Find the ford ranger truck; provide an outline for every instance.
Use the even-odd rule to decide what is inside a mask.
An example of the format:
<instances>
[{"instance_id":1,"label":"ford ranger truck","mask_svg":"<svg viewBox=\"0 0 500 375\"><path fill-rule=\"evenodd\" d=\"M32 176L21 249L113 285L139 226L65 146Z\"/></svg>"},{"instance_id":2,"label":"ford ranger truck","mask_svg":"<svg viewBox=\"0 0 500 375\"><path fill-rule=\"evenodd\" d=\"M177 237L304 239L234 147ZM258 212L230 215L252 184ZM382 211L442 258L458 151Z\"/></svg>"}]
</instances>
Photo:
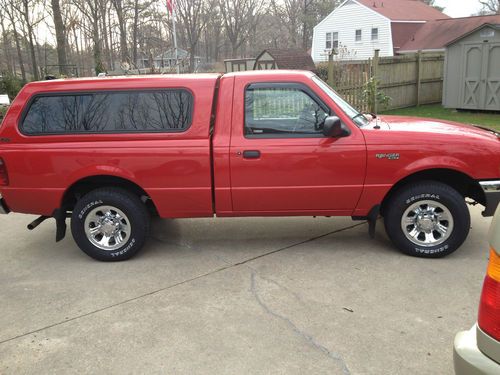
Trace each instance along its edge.
<instances>
[{"instance_id":1,"label":"ford ranger truck","mask_svg":"<svg viewBox=\"0 0 500 375\"><path fill-rule=\"evenodd\" d=\"M367 220L372 236L378 218L383 216L386 232L397 248L409 255L432 258L448 255L461 246L470 231L470 217L466 202L483 204L485 217L493 214L500 198L500 135L491 130L444 121L394 116L366 116L352 107L312 72L274 70L216 74L70 79L28 83L13 102L0 127L0 211L41 215L27 227L31 230L50 216L56 220L56 241L64 237L69 217L73 239L85 253L98 260L109 261L125 260L136 254L146 242L151 215L167 218L298 216L350 216L356 220Z\"/></svg>"}]
</instances>

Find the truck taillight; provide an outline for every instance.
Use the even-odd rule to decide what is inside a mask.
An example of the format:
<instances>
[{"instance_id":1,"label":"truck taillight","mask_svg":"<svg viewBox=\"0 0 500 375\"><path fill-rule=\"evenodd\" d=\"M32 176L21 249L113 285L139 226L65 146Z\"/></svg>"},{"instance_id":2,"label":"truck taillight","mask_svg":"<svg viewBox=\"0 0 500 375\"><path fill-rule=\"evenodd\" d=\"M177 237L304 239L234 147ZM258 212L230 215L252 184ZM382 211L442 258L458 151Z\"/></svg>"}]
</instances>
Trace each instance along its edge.
<instances>
[{"instance_id":1,"label":"truck taillight","mask_svg":"<svg viewBox=\"0 0 500 375\"><path fill-rule=\"evenodd\" d=\"M0 159L0 186L7 186L9 182L8 177L7 171L5 163L1 157Z\"/></svg>"},{"instance_id":2,"label":"truck taillight","mask_svg":"<svg viewBox=\"0 0 500 375\"><path fill-rule=\"evenodd\" d=\"M500 340L500 257L492 247L490 253L490 257L487 272L483 286L483 287L479 309L478 324L481 329L486 333L497 340Z\"/></svg>"}]
</instances>

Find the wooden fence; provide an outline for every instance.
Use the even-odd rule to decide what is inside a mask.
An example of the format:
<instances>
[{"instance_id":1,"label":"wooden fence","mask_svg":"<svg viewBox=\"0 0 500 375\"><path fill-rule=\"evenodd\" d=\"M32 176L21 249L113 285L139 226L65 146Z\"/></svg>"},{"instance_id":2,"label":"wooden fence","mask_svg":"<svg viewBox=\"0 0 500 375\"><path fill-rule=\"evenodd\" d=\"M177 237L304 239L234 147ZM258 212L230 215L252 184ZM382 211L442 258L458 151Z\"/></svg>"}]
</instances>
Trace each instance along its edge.
<instances>
[{"instance_id":1,"label":"wooden fence","mask_svg":"<svg viewBox=\"0 0 500 375\"><path fill-rule=\"evenodd\" d=\"M372 60L343 62L330 60L328 66L328 83L335 89L348 101L360 110L375 112L386 109L394 109L433 103L440 103L442 99L444 68L444 53L420 53L391 57L380 57L377 50ZM378 108L373 104L370 109L369 103L375 100L368 100L367 96L371 90L367 90L371 78L375 79L370 83L376 85L378 90L390 98L387 108Z\"/></svg>"}]
</instances>

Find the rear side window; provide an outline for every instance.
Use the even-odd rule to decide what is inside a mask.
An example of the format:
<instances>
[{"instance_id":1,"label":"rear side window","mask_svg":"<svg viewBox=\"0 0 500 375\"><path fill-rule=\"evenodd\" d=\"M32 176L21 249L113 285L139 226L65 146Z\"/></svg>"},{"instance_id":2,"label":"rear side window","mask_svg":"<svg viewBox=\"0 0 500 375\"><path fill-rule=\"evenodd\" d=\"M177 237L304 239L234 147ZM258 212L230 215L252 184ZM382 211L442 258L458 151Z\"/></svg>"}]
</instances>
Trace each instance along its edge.
<instances>
[{"instance_id":1,"label":"rear side window","mask_svg":"<svg viewBox=\"0 0 500 375\"><path fill-rule=\"evenodd\" d=\"M177 132L184 131L191 125L193 108L193 97L189 91L180 89L169 89L171 90L107 92L72 94L40 95L35 97L25 115L20 127L23 134L31 135L81 133L123 133L146 132Z\"/></svg>"}]
</instances>

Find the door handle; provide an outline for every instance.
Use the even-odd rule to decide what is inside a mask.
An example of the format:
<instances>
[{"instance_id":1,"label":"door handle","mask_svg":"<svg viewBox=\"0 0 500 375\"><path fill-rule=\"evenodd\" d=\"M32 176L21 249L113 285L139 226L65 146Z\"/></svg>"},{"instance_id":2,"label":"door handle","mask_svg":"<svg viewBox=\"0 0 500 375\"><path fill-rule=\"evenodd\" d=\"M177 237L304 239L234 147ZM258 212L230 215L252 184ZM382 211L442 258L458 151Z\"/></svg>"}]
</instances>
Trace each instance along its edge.
<instances>
[{"instance_id":1,"label":"door handle","mask_svg":"<svg viewBox=\"0 0 500 375\"><path fill-rule=\"evenodd\" d=\"M256 150L246 150L244 151L243 152L243 158L248 159L256 159L260 158L261 154L260 151Z\"/></svg>"}]
</instances>

